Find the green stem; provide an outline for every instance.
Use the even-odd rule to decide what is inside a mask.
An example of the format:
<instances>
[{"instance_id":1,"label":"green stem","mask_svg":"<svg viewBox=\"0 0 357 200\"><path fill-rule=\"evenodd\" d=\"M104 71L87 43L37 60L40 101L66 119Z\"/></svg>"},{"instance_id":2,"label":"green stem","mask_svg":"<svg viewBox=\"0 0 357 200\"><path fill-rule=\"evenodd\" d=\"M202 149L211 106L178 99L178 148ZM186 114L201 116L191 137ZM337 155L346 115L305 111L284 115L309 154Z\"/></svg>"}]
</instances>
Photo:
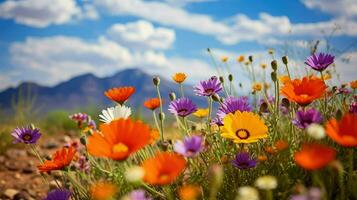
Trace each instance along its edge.
<instances>
[{"instance_id":1,"label":"green stem","mask_svg":"<svg viewBox=\"0 0 357 200\"><path fill-rule=\"evenodd\" d=\"M165 198L165 195L157 191L146 184L144 183L142 183L142 186L151 192L163 198Z\"/></svg>"},{"instance_id":2,"label":"green stem","mask_svg":"<svg viewBox=\"0 0 357 200\"><path fill-rule=\"evenodd\" d=\"M288 66L286 63L285 65L288 75L288 76L291 81L291 77Z\"/></svg>"},{"instance_id":3,"label":"green stem","mask_svg":"<svg viewBox=\"0 0 357 200\"><path fill-rule=\"evenodd\" d=\"M186 97L184 95L183 84L180 83L180 85L179 83L180 87L181 97Z\"/></svg>"},{"instance_id":4,"label":"green stem","mask_svg":"<svg viewBox=\"0 0 357 200\"><path fill-rule=\"evenodd\" d=\"M163 129L164 123L164 119L160 117L159 119L160 121L160 128L161 142L164 142L164 127ZM158 97L160 101L161 102L163 102L161 96L159 87L158 85L156 86L157 92ZM163 115L163 107L162 103L160 103L160 114Z\"/></svg>"},{"instance_id":5,"label":"green stem","mask_svg":"<svg viewBox=\"0 0 357 200\"><path fill-rule=\"evenodd\" d=\"M153 118L155 123L155 127L156 126L159 131L160 129L160 125L159 127L158 120L157 119L155 110L153 110Z\"/></svg>"}]
</instances>

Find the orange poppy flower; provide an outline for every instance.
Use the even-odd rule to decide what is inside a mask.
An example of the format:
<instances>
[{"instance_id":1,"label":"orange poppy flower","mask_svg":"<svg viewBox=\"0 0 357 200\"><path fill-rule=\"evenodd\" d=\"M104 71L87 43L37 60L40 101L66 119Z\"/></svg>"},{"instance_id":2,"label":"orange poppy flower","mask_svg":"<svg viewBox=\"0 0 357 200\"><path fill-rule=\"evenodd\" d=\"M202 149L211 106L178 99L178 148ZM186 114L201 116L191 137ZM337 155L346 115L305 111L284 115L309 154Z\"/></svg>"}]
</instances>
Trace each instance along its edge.
<instances>
[{"instance_id":1,"label":"orange poppy flower","mask_svg":"<svg viewBox=\"0 0 357 200\"><path fill-rule=\"evenodd\" d=\"M172 79L177 83L183 83L187 77L185 73L177 73L173 75Z\"/></svg>"},{"instance_id":2,"label":"orange poppy flower","mask_svg":"<svg viewBox=\"0 0 357 200\"><path fill-rule=\"evenodd\" d=\"M287 149L289 145L286 141L282 140L277 140L279 141L276 141L274 145L275 147L278 151L282 151L286 149L286 147Z\"/></svg>"},{"instance_id":3,"label":"orange poppy flower","mask_svg":"<svg viewBox=\"0 0 357 200\"><path fill-rule=\"evenodd\" d=\"M199 186L193 185L185 185L180 188L178 192L179 194L180 200L193 200L197 199L201 192L201 188Z\"/></svg>"},{"instance_id":4,"label":"orange poppy flower","mask_svg":"<svg viewBox=\"0 0 357 200\"><path fill-rule=\"evenodd\" d=\"M158 98L152 98L150 99L149 99L144 102L144 106L149 109L152 110L153 110L157 109L160 105L160 99Z\"/></svg>"},{"instance_id":5,"label":"orange poppy flower","mask_svg":"<svg viewBox=\"0 0 357 200\"><path fill-rule=\"evenodd\" d=\"M150 142L148 143L153 144L154 144L156 140L160 137L160 134L158 130L157 129L153 129L152 131L151 129L150 136Z\"/></svg>"},{"instance_id":6,"label":"orange poppy flower","mask_svg":"<svg viewBox=\"0 0 357 200\"><path fill-rule=\"evenodd\" d=\"M304 144L301 150L297 152L295 152L294 157L296 163L305 169L310 170L316 170L324 167L334 160L336 156L336 150L333 148L326 146L318 144Z\"/></svg>"},{"instance_id":7,"label":"orange poppy flower","mask_svg":"<svg viewBox=\"0 0 357 200\"><path fill-rule=\"evenodd\" d=\"M275 154L276 152L276 150L271 146L266 146L265 148L264 146L264 150L268 153L271 154Z\"/></svg>"},{"instance_id":8,"label":"orange poppy flower","mask_svg":"<svg viewBox=\"0 0 357 200\"><path fill-rule=\"evenodd\" d=\"M305 76L302 80L298 79L293 80L288 82L282 87L281 92L284 95L291 101L293 101L297 103L302 106L305 106L309 104L315 100L323 96L327 87L323 81L319 79L310 79L306 77Z\"/></svg>"},{"instance_id":9,"label":"orange poppy flower","mask_svg":"<svg viewBox=\"0 0 357 200\"><path fill-rule=\"evenodd\" d=\"M357 115L353 113L348 113L344 115L340 121L335 120L337 119L332 119L327 122L326 127L326 132L329 137L339 144L345 147L356 147L357 145Z\"/></svg>"},{"instance_id":10,"label":"orange poppy flower","mask_svg":"<svg viewBox=\"0 0 357 200\"><path fill-rule=\"evenodd\" d=\"M43 164L38 166L38 168L40 171L41 172L48 172L54 170L61 170L70 164L76 152L75 148L72 146L71 145L68 149L64 147L60 150L56 151L52 156L52 160L45 160Z\"/></svg>"},{"instance_id":11,"label":"orange poppy flower","mask_svg":"<svg viewBox=\"0 0 357 200\"><path fill-rule=\"evenodd\" d=\"M119 87L110 89L105 92L105 95L110 99L120 104L122 104L135 92L135 88L133 87L127 86L129 87Z\"/></svg>"},{"instance_id":12,"label":"orange poppy flower","mask_svg":"<svg viewBox=\"0 0 357 200\"><path fill-rule=\"evenodd\" d=\"M133 153L137 151L149 143L150 139L150 127L140 121L135 122L130 119L121 119L113 121L109 124L101 124L100 129L102 133L95 132L90 136L88 138L88 145L87 143L88 152L94 156L110 158L114 160L123 160Z\"/></svg>"},{"instance_id":13,"label":"orange poppy flower","mask_svg":"<svg viewBox=\"0 0 357 200\"><path fill-rule=\"evenodd\" d=\"M184 169L186 165L186 163L185 159L181 156L175 153L165 152L159 152L154 156L156 157L150 158L148 159L143 162L142 166L144 169L145 173L144 177L144 181L150 184L157 185L163 185L171 183L179 176Z\"/></svg>"},{"instance_id":14,"label":"orange poppy flower","mask_svg":"<svg viewBox=\"0 0 357 200\"><path fill-rule=\"evenodd\" d=\"M263 162L267 160L268 160L267 156L263 155L259 155L257 159L261 162Z\"/></svg>"},{"instance_id":15,"label":"orange poppy flower","mask_svg":"<svg viewBox=\"0 0 357 200\"><path fill-rule=\"evenodd\" d=\"M101 183L97 183L91 186L90 190L91 196L94 200L107 200L112 199L112 198L115 194L117 191L117 189L115 185L110 183L100 182Z\"/></svg>"}]
</instances>

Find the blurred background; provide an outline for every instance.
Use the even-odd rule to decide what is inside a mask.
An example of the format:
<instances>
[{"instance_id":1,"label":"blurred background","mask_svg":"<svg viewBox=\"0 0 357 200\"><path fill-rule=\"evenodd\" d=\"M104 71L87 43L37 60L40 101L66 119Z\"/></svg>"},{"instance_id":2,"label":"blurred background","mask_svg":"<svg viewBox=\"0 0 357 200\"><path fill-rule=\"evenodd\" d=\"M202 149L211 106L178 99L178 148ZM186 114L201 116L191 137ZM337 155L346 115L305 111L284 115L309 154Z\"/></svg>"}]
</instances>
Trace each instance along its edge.
<instances>
[{"instance_id":1,"label":"blurred background","mask_svg":"<svg viewBox=\"0 0 357 200\"><path fill-rule=\"evenodd\" d=\"M247 57L253 54L255 71L262 74L261 66L265 64L270 68L271 59L276 59L281 63L281 56L288 55L294 76L304 75L305 71L304 59L313 52L327 52L336 56L331 83L338 85L357 78L357 0L181 0L0 0L0 137L5 138L14 126L35 122L48 133L70 130L76 126L68 118L69 114L81 111L95 116L110 103L102 94L106 89L117 86L130 85L137 87L137 91L130 102L138 116L141 115L143 99L155 96L155 89L152 84L152 75L159 75L162 79L162 92L167 100L168 93L179 89L171 80L172 73L185 72L188 76L184 90L200 105L206 105L190 93L193 84L216 74L217 67L231 69L237 88L240 83L238 94L242 95L248 93L251 88L246 71L242 70L242 63L236 62L239 56ZM0 140L3 146L8 145L9 138ZM207 48L211 49L211 54L207 53ZM222 58L228 59L223 63Z\"/></svg>"}]
</instances>

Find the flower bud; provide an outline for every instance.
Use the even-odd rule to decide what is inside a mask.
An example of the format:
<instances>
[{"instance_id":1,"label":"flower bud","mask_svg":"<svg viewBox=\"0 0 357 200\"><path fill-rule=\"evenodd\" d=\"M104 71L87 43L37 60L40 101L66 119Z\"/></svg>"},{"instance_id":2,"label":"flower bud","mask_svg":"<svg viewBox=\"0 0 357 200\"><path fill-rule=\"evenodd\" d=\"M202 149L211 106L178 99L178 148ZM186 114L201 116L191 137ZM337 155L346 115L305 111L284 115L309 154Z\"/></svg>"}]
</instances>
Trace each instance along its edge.
<instances>
[{"instance_id":1,"label":"flower bud","mask_svg":"<svg viewBox=\"0 0 357 200\"><path fill-rule=\"evenodd\" d=\"M275 61L274 59L271 63L271 66L274 71L276 71L278 66L277 63L276 59Z\"/></svg>"},{"instance_id":2,"label":"flower bud","mask_svg":"<svg viewBox=\"0 0 357 200\"><path fill-rule=\"evenodd\" d=\"M268 104L265 102L264 102L260 105L259 112L261 113L265 113L268 109Z\"/></svg>"},{"instance_id":3,"label":"flower bud","mask_svg":"<svg viewBox=\"0 0 357 200\"><path fill-rule=\"evenodd\" d=\"M162 121L165 119L165 115L162 111L160 114L159 112L159 120Z\"/></svg>"},{"instance_id":4,"label":"flower bud","mask_svg":"<svg viewBox=\"0 0 357 200\"><path fill-rule=\"evenodd\" d=\"M80 143L85 146L86 144L86 139L83 135L81 138L80 136Z\"/></svg>"},{"instance_id":5,"label":"flower bud","mask_svg":"<svg viewBox=\"0 0 357 200\"><path fill-rule=\"evenodd\" d=\"M220 97L216 92L213 96L212 94L212 99L217 102L220 102L221 101Z\"/></svg>"},{"instance_id":6,"label":"flower bud","mask_svg":"<svg viewBox=\"0 0 357 200\"><path fill-rule=\"evenodd\" d=\"M286 65L288 64L288 56L283 56L282 58L282 62Z\"/></svg>"},{"instance_id":7,"label":"flower bud","mask_svg":"<svg viewBox=\"0 0 357 200\"><path fill-rule=\"evenodd\" d=\"M155 86L158 86L160 83L160 78L157 76L153 78L153 82Z\"/></svg>"},{"instance_id":8,"label":"flower bud","mask_svg":"<svg viewBox=\"0 0 357 200\"><path fill-rule=\"evenodd\" d=\"M173 92L172 91L169 95L170 100L173 101L176 99L176 94Z\"/></svg>"},{"instance_id":9,"label":"flower bud","mask_svg":"<svg viewBox=\"0 0 357 200\"><path fill-rule=\"evenodd\" d=\"M167 151L169 144L167 141L162 141L164 142L159 142L158 145L162 151Z\"/></svg>"},{"instance_id":10,"label":"flower bud","mask_svg":"<svg viewBox=\"0 0 357 200\"><path fill-rule=\"evenodd\" d=\"M232 82L233 80L233 76L234 75L230 74L228 76L229 81Z\"/></svg>"},{"instance_id":11,"label":"flower bud","mask_svg":"<svg viewBox=\"0 0 357 200\"><path fill-rule=\"evenodd\" d=\"M271 78L273 82L276 82L277 80L277 76L276 72L272 72L271 74Z\"/></svg>"},{"instance_id":12,"label":"flower bud","mask_svg":"<svg viewBox=\"0 0 357 200\"><path fill-rule=\"evenodd\" d=\"M220 76L219 79L221 83L224 83L224 77L222 76Z\"/></svg>"},{"instance_id":13,"label":"flower bud","mask_svg":"<svg viewBox=\"0 0 357 200\"><path fill-rule=\"evenodd\" d=\"M248 58L251 64L253 61L253 56L251 54Z\"/></svg>"}]
</instances>

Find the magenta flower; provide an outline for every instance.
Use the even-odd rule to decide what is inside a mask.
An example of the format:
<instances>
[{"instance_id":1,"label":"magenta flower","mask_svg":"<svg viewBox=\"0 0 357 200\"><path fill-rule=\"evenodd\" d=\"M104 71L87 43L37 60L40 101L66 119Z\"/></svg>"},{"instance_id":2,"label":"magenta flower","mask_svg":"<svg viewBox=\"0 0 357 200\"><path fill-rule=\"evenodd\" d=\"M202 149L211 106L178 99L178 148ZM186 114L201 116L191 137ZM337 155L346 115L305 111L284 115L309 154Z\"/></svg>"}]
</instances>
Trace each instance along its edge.
<instances>
[{"instance_id":1,"label":"magenta flower","mask_svg":"<svg viewBox=\"0 0 357 200\"><path fill-rule=\"evenodd\" d=\"M211 96L218 92L222 90L222 86L217 77L214 76L209 79L204 81L200 81L200 83L194 87L194 92L195 90L196 95L201 96Z\"/></svg>"},{"instance_id":2,"label":"magenta flower","mask_svg":"<svg viewBox=\"0 0 357 200\"><path fill-rule=\"evenodd\" d=\"M69 200L70 196L71 196L71 192L65 189L56 189L51 191L50 191L47 196L44 200Z\"/></svg>"},{"instance_id":3,"label":"magenta flower","mask_svg":"<svg viewBox=\"0 0 357 200\"><path fill-rule=\"evenodd\" d=\"M130 200L151 200L151 198L146 196L145 191L140 189L136 189L138 190L132 190L134 191L130 192L128 196Z\"/></svg>"},{"instance_id":4,"label":"magenta flower","mask_svg":"<svg viewBox=\"0 0 357 200\"><path fill-rule=\"evenodd\" d=\"M239 169L245 170L246 169L253 168L257 165L257 161L256 160L251 158L249 154L250 153L244 152L240 152L242 153L238 153L235 158L232 162L233 165Z\"/></svg>"},{"instance_id":5,"label":"magenta flower","mask_svg":"<svg viewBox=\"0 0 357 200\"><path fill-rule=\"evenodd\" d=\"M321 123L323 119L321 114L316 109L312 108L309 109L296 111L296 117L292 122L294 125L301 129L305 129L310 125L313 123L317 123L317 124Z\"/></svg>"},{"instance_id":6,"label":"magenta flower","mask_svg":"<svg viewBox=\"0 0 357 200\"><path fill-rule=\"evenodd\" d=\"M194 135L196 136L187 137L183 140L185 141L177 141L174 145L174 151L186 157L193 157L203 150L203 144L202 142L203 140L201 136Z\"/></svg>"},{"instance_id":7,"label":"magenta flower","mask_svg":"<svg viewBox=\"0 0 357 200\"><path fill-rule=\"evenodd\" d=\"M223 125L223 119L227 114L236 112L237 111L242 111L240 112L247 111L251 111L252 109L251 105L249 104L248 97L238 97L240 98L230 96L225 99L219 108L217 112L217 118L216 118L211 122L213 122L218 125Z\"/></svg>"},{"instance_id":8,"label":"magenta flower","mask_svg":"<svg viewBox=\"0 0 357 200\"><path fill-rule=\"evenodd\" d=\"M170 103L169 108L168 110L173 114L177 116L184 117L185 117L191 114L197 110L197 106L189 99L184 97L175 100Z\"/></svg>"},{"instance_id":9,"label":"magenta flower","mask_svg":"<svg viewBox=\"0 0 357 200\"><path fill-rule=\"evenodd\" d=\"M310 56L306 59L305 64L309 66L313 69L317 71L321 72L327 68L330 65L334 62L334 59L335 57L329 54L325 53L318 53L320 54L315 54Z\"/></svg>"},{"instance_id":10,"label":"magenta flower","mask_svg":"<svg viewBox=\"0 0 357 200\"><path fill-rule=\"evenodd\" d=\"M87 114L83 113L76 113L71 115L68 117L74 121L83 123L88 121L89 117Z\"/></svg>"},{"instance_id":11,"label":"magenta flower","mask_svg":"<svg viewBox=\"0 0 357 200\"><path fill-rule=\"evenodd\" d=\"M20 127L15 128L13 132L10 134L15 138L14 143L35 144L37 141L41 136L40 130L31 126L27 126L29 127L24 127L18 128Z\"/></svg>"}]
</instances>

